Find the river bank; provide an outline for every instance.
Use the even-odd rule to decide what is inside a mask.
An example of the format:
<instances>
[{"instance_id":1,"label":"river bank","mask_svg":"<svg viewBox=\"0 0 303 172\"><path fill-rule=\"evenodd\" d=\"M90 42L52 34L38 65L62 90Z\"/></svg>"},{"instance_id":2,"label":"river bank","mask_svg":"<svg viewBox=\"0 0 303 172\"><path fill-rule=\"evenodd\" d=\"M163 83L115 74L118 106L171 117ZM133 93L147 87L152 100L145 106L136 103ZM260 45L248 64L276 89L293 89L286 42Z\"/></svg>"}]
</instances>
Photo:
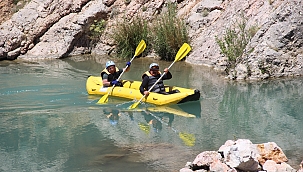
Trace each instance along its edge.
<instances>
[{"instance_id":1,"label":"river bank","mask_svg":"<svg viewBox=\"0 0 303 172\"><path fill-rule=\"evenodd\" d=\"M186 59L186 63L209 66L216 70L227 72L226 79L235 80L262 80L270 78L301 76L303 72L303 41L302 34L303 30L302 1L298 0L281 0L269 1L257 0L253 1L237 0L228 1L216 0L181 1L174 1L177 6L177 16L186 22L192 50ZM0 45L0 60L22 58L64 58L72 55L89 54L97 54L101 55L114 53L115 44L110 36L113 32L117 22L124 19L130 21L139 15L151 24L159 14L166 12L168 2L161 0L136 2L132 1L127 3L123 0L112 0L108 1L96 0L70 0L62 2L55 0L50 1L36 0L28 3L8 20L1 24ZM237 30L243 18L247 19L242 26L248 33L250 28L255 28L256 32L245 47L242 55L232 62L221 51L216 39L226 37L228 29ZM89 26L96 20L105 20L107 24L104 31L96 45L92 47L88 38Z\"/></svg>"},{"instance_id":2,"label":"river bank","mask_svg":"<svg viewBox=\"0 0 303 172\"><path fill-rule=\"evenodd\" d=\"M253 145L274 142L281 148L288 159L287 163L295 169L299 169L299 165L302 160L302 142L303 130L302 126L303 78L287 78L248 83L242 83L223 80L209 68L204 68L182 62L175 63L170 70L174 77L165 83L187 88L195 88L201 90L201 97L197 105L187 106L196 117L186 117L165 112L151 112L165 123L170 123L170 127L160 122L154 125L157 119L150 115L137 111L125 111L133 103L123 99L110 98L110 103L103 106L95 104L101 97L88 95L84 85L88 75L99 75L109 57L82 55L74 58L25 61L19 59L14 61L0 61L0 103L0 122L2 127L0 131L0 158L1 162L0 167L4 171L44 171L56 169L56 171L96 171L101 170L142 172L143 171L155 172L159 171L176 172L185 166L186 162L193 162L200 153L206 151L217 151L228 140L239 138L250 139ZM136 58L132 63L132 69L122 77L132 80L139 80L142 74L154 60L149 58ZM121 112L121 116L114 123L108 117L103 108L111 108ZM194 141L189 144L183 141L184 137L178 133L186 133L194 137ZM172 62L159 61L160 68L169 66ZM116 61L117 66L125 66L125 60ZM151 119L155 122L150 124Z\"/></svg>"}]
</instances>

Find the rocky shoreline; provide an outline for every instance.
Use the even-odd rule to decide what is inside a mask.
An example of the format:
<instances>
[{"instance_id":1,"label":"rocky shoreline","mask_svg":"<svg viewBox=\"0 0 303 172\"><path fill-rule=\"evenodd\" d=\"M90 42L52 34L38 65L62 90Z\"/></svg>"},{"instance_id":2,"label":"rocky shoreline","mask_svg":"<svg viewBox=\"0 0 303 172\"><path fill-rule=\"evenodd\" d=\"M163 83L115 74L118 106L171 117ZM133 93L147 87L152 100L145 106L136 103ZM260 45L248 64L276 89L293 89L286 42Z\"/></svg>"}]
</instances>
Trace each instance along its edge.
<instances>
[{"instance_id":1,"label":"rocky shoreline","mask_svg":"<svg viewBox=\"0 0 303 172\"><path fill-rule=\"evenodd\" d=\"M194 171L201 172L205 172L209 171L216 172L275 172L303 172L303 160L300 165L300 169L296 170L286 163L288 159L281 149L276 143L272 142L265 143L259 144L253 144L250 140L246 139L239 139L235 141L233 140L227 140L224 145L221 146L218 151L205 151L196 156L196 158L191 162L187 162L184 168L180 169L180 172L190 172Z\"/></svg>"},{"instance_id":2,"label":"rocky shoreline","mask_svg":"<svg viewBox=\"0 0 303 172\"><path fill-rule=\"evenodd\" d=\"M187 63L209 66L215 70L226 71L228 61L226 57L221 54L219 47L214 39L223 35L227 29L234 24L243 12L247 20L247 27L257 25L259 29L246 48L246 52L238 59L234 69L227 74L226 78L232 80L261 80L271 78L303 76L303 4L302 0L271 0L267 1L259 0L250 1L242 0L208 0L186 1L175 1L178 5L178 16L186 21L191 41L192 50L186 59ZM59 58L65 58L72 55L87 54L111 54L115 46L113 42L108 36L117 22L126 16L130 19L138 13L149 21L159 13L164 12L167 1L162 0L144 1L132 1L127 5L124 0L68 0L64 1L52 0L47 1L41 0L32 0L10 18L0 24L0 60L14 60L18 58L28 59ZM253 144L250 140L241 139L236 141L229 140L216 151L205 151L198 155L195 160L186 164L180 172L201 171L208 169L215 172L250 171L258 171L277 172L292 171L303 172L301 162L300 169L296 170L287 164L287 158L280 147L273 142L258 144ZM104 33L95 47L89 47L85 35L89 27L95 19L104 19L108 23ZM0 8L6 10L8 8Z\"/></svg>"},{"instance_id":3,"label":"rocky shoreline","mask_svg":"<svg viewBox=\"0 0 303 172\"><path fill-rule=\"evenodd\" d=\"M220 49L215 39L217 37L221 38L225 33L226 29L233 27L243 14L247 21L246 28L257 25L258 31L246 47L244 54L236 62L235 67L229 70L225 78L232 80L262 80L270 78L297 76L303 76L303 2L299 0L272 0L268 1L258 0L251 1L239 0L226 1L222 0L173 1L177 5L179 17L186 21L192 50L186 59L187 63L202 65L211 67L215 70L224 71L228 68L228 58L221 54ZM69 56L89 53L102 55L114 53L115 46L109 35L117 22L123 18L130 20L138 14L150 22L157 15L164 12L168 1L161 0L145 1L131 1L127 3L123 0L69 0L65 1L51 0L47 1L41 0L32 0L10 18L0 25L0 60L13 60L17 58L64 58ZM104 33L95 47L90 47L85 34L95 19L104 19L107 23Z\"/></svg>"}]
</instances>

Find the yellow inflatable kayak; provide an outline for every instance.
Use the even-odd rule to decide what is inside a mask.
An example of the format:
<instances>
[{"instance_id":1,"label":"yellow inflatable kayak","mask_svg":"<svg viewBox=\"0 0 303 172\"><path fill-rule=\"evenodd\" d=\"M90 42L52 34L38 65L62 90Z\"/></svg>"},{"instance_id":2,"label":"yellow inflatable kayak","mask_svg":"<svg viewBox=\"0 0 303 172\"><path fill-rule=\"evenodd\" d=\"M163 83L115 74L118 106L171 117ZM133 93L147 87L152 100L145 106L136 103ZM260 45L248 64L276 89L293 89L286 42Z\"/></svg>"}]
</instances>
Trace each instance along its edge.
<instances>
[{"instance_id":1,"label":"yellow inflatable kayak","mask_svg":"<svg viewBox=\"0 0 303 172\"><path fill-rule=\"evenodd\" d=\"M170 86L166 85L165 87L167 92L174 90L179 90L179 92L177 93L166 95L151 92L147 98L142 100L145 102L157 105L166 105L184 103L184 102L193 101L199 100L200 96L200 91L195 89L189 89L180 87ZM115 87L111 93L110 95L116 97L124 98L133 100L137 100L141 99L143 95L140 92L139 88L141 84L141 82L140 81L136 81L122 80L123 86L124 87ZM88 94L95 95L104 95L111 91L112 87L103 87L102 80L102 78L97 76L89 76L86 83L86 87Z\"/></svg>"}]
</instances>

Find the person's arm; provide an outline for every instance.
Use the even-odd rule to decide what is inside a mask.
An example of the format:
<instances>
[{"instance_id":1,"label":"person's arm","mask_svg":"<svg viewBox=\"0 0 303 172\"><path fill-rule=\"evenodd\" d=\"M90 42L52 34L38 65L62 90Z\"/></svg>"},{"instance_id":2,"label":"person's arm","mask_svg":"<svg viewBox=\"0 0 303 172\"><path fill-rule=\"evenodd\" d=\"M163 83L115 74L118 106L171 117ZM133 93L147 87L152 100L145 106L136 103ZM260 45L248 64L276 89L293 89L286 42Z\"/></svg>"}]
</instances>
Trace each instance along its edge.
<instances>
[{"instance_id":1,"label":"person's arm","mask_svg":"<svg viewBox=\"0 0 303 172\"><path fill-rule=\"evenodd\" d=\"M148 92L146 88L147 88L148 83L149 79L148 76L145 76L143 79L143 80L140 86L140 93L143 95L148 94Z\"/></svg>"},{"instance_id":2,"label":"person's arm","mask_svg":"<svg viewBox=\"0 0 303 172\"><path fill-rule=\"evenodd\" d=\"M121 71L120 74L122 73L123 69L126 73L127 72L130 70L131 62L130 61L126 63L126 67L122 69L118 69Z\"/></svg>"},{"instance_id":3,"label":"person's arm","mask_svg":"<svg viewBox=\"0 0 303 172\"><path fill-rule=\"evenodd\" d=\"M128 72L130 70L131 62L130 61L126 63L126 67L124 68L125 72Z\"/></svg>"},{"instance_id":4,"label":"person's arm","mask_svg":"<svg viewBox=\"0 0 303 172\"><path fill-rule=\"evenodd\" d=\"M101 77L102 77L102 80L103 86L107 87L111 85L111 84L108 80L108 76L105 72Z\"/></svg>"},{"instance_id":5,"label":"person's arm","mask_svg":"<svg viewBox=\"0 0 303 172\"><path fill-rule=\"evenodd\" d=\"M123 69L126 71L124 72L128 72L130 69L130 67L127 67Z\"/></svg>"},{"instance_id":6,"label":"person's arm","mask_svg":"<svg viewBox=\"0 0 303 172\"><path fill-rule=\"evenodd\" d=\"M119 67L119 77L122 73L124 69L125 71L125 68L120 69Z\"/></svg>"},{"instance_id":7,"label":"person's arm","mask_svg":"<svg viewBox=\"0 0 303 172\"><path fill-rule=\"evenodd\" d=\"M172 74L169 72L167 68L163 71L167 73L163 76L162 80L167 80L172 78Z\"/></svg>"},{"instance_id":8,"label":"person's arm","mask_svg":"<svg viewBox=\"0 0 303 172\"><path fill-rule=\"evenodd\" d=\"M131 62L129 60L126 64L126 68L124 68L125 72L128 72L130 70Z\"/></svg>"},{"instance_id":9,"label":"person's arm","mask_svg":"<svg viewBox=\"0 0 303 172\"><path fill-rule=\"evenodd\" d=\"M119 74L120 76L124 69L126 73L127 72L130 70L130 67L126 67L122 69L119 69Z\"/></svg>"},{"instance_id":10,"label":"person's arm","mask_svg":"<svg viewBox=\"0 0 303 172\"><path fill-rule=\"evenodd\" d=\"M119 81L118 81L115 79L111 81L108 81L108 74L104 73L103 76L100 77L102 77L103 85L104 86L108 87L111 86L115 85L116 86L123 86L123 84ZM120 70L115 73L117 75L118 73L118 77L122 74L123 70L124 69L118 69Z\"/></svg>"}]
</instances>

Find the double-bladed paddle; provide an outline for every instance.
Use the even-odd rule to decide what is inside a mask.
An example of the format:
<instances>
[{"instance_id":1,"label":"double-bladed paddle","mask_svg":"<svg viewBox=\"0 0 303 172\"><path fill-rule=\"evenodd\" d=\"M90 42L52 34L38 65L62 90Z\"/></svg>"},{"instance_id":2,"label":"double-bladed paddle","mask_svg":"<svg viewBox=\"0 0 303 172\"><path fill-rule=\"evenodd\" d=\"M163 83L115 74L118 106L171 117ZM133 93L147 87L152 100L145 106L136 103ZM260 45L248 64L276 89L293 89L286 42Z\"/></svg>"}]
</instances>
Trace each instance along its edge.
<instances>
[{"instance_id":1,"label":"double-bladed paddle","mask_svg":"<svg viewBox=\"0 0 303 172\"><path fill-rule=\"evenodd\" d=\"M135 51L135 53L131 60L130 61L131 63L134 59L134 58L142 53L146 47L146 44L144 40L141 40L137 47ZM113 90L115 86L116 85L113 85L111 90L106 94L102 97L101 97L97 103L99 104L103 104L108 102L108 97L111 93ZM119 77L118 77L117 81L119 81L121 77L124 73L127 67L127 65L125 69L123 69L123 70Z\"/></svg>"},{"instance_id":2,"label":"double-bladed paddle","mask_svg":"<svg viewBox=\"0 0 303 172\"><path fill-rule=\"evenodd\" d=\"M190 44L184 43L181 47L176 55L175 59L172 64L167 68L170 69L173 64L178 61L179 61L185 57L191 49L192 48L188 45ZM132 104L128 109L133 109L137 107L143 99L144 97L145 99L146 95L143 95L143 96L139 101ZM161 76L148 91L149 93L153 88L162 78L166 73L164 72Z\"/></svg>"}]
</instances>

